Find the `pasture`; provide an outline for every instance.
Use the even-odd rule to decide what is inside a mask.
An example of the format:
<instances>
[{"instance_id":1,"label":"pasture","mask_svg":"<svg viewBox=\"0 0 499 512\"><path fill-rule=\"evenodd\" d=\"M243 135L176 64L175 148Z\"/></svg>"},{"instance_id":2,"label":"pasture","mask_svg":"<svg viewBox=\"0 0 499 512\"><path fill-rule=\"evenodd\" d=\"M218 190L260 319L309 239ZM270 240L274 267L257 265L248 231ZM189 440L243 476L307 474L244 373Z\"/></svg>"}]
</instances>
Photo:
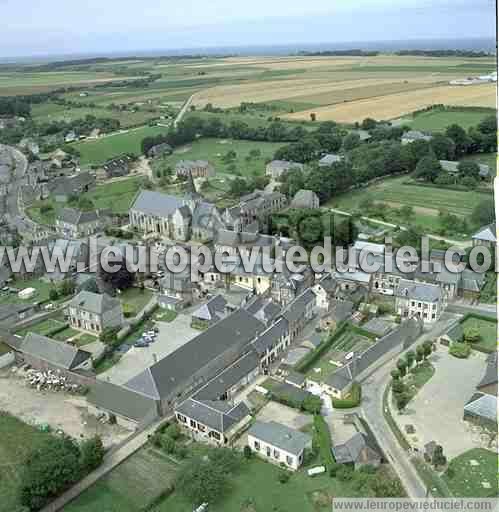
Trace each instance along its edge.
<instances>
[{"instance_id":1,"label":"pasture","mask_svg":"<svg viewBox=\"0 0 499 512\"><path fill-rule=\"evenodd\" d=\"M18 501L17 490L22 481L20 480L23 462L33 449L37 448L49 434L43 433L35 427L29 425L6 413L0 411L0 458L1 462L0 477L0 512L10 512L17 509L19 505Z\"/></svg>"},{"instance_id":2,"label":"pasture","mask_svg":"<svg viewBox=\"0 0 499 512\"><path fill-rule=\"evenodd\" d=\"M497 322L493 319L488 320L484 317L480 317L468 315L461 324L464 332L467 329L477 329L480 334L480 340L472 345L473 347L484 352L488 352L489 353L495 351L497 346Z\"/></svg>"},{"instance_id":3,"label":"pasture","mask_svg":"<svg viewBox=\"0 0 499 512\"><path fill-rule=\"evenodd\" d=\"M482 201L490 197L490 195L482 192L453 190L419 184L413 181L407 176L389 178L371 185L365 188L349 192L334 198L328 202L326 206L351 212L358 211L362 202L367 199L383 203L391 207L398 208L405 205L410 206L415 210L412 219L412 224L429 232L436 231L438 227L438 220L439 210L443 209L452 214L462 217L469 218L475 207ZM400 220L398 214L385 219L397 224Z\"/></svg>"},{"instance_id":4,"label":"pasture","mask_svg":"<svg viewBox=\"0 0 499 512\"><path fill-rule=\"evenodd\" d=\"M97 510L105 512L140 512L171 488L177 467L163 454L151 448L146 447L133 455L110 473L84 492L76 499L63 508L68 512L92 512Z\"/></svg>"},{"instance_id":5,"label":"pasture","mask_svg":"<svg viewBox=\"0 0 499 512\"><path fill-rule=\"evenodd\" d=\"M401 122L411 127L411 129L432 132L443 132L449 126L453 124L458 124L467 130L470 127L478 125L482 119L490 115L495 115L494 109L489 112L477 110L476 111L467 109L462 111L454 110L435 110L427 112L422 112L411 117L402 119Z\"/></svg>"},{"instance_id":6,"label":"pasture","mask_svg":"<svg viewBox=\"0 0 499 512\"><path fill-rule=\"evenodd\" d=\"M146 126L103 136L95 140L89 140L89 139L72 144L72 146L80 152L80 162L82 166L89 165L99 165L114 157L127 153L132 153L136 155L141 155L141 143L144 138L150 136L154 136L166 133L167 128L154 126L154 127Z\"/></svg>"},{"instance_id":7,"label":"pasture","mask_svg":"<svg viewBox=\"0 0 499 512\"><path fill-rule=\"evenodd\" d=\"M258 142L240 140L222 139L203 138L185 146L176 149L172 155L163 157L163 162L174 167L177 162L181 160L208 160L215 168L217 174L224 174L248 176L257 176L265 174L266 162L272 159L274 154L284 144L280 143ZM226 158L228 153L232 151L236 153L233 159ZM259 151L260 154L250 155L250 151Z\"/></svg>"}]
</instances>

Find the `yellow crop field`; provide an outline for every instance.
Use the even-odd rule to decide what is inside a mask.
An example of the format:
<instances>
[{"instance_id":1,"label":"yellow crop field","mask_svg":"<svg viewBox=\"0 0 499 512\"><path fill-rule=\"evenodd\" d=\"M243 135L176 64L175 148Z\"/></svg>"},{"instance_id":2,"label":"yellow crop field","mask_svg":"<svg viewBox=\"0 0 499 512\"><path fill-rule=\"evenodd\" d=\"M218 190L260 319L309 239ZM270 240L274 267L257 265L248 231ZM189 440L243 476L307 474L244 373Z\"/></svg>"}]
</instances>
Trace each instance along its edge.
<instances>
[{"instance_id":1,"label":"yellow crop field","mask_svg":"<svg viewBox=\"0 0 499 512\"><path fill-rule=\"evenodd\" d=\"M360 90L355 97L355 91L350 99L369 97L376 95L371 92L366 92L366 89L375 87L380 93L385 85L391 92L417 88L442 80L440 76L427 76L410 80L400 80L398 84L394 86L394 78L370 78L343 80L339 77L338 81L334 81L334 77L326 78L300 78L266 81L258 80L242 84L216 86L199 92L194 97L194 104L201 107L209 103L224 108L238 107L241 102L265 102L279 100L302 101L309 101L324 105L342 100L342 92ZM319 99L319 95L330 95L334 98L330 102L327 98Z\"/></svg>"},{"instance_id":2,"label":"yellow crop field","mask_svg":"<svg viewBox=\"0 0 499 512\"><path fill-rule=\"evenodd\" d=\"M295 120L310 120L310 113L316 113L318 121L331 120L348 123L362 120L367 117L371 117L375 119L394 119L433 104L443 104L455 106L474 106L495 108L496 104L495 94L497 85L491 83L471 86L442 86L402 93L390 94L384 96L321 107L284 116L285 118Z\"/></svg>"}]
</instances>

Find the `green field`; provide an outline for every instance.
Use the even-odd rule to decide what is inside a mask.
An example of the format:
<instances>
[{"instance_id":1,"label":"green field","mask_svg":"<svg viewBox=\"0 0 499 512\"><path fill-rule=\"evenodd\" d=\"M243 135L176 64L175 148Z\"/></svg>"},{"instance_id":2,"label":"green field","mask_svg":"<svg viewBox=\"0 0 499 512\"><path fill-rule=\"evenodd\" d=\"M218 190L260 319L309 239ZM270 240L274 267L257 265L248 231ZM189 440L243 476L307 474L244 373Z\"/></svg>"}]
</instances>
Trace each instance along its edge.
<instances>
[{"instance_id":1,"label":"green field","mask_svg":"<svg viewBox=\"0 0 499 512\"><path fill-rule=\"evenodd\" d=\"M32 116L35 121L42 122L62 122L60 121L70 122L84 118L88 115L94 116L98 118L106 118L115 119L119 121L122 128L133 126L143 125L151 119L159 117L159 113L155 111L151 112L145 111L120 111L99 107L95 108L85 107L77 107L64 105L49 102L32 106Z\"/></svg>"},{"instance_id":2,"label":"green field","mask_svg":"<svg viewBox=\"0 0 499 512\"><path fill-rule=\"evenodd\" d=\"M497 322L492 319L490 321L480 318L469 316L464 321L461 325L462 325L463 330L469 328L475 328L480 332L481 338L479 342L473 344L473 347L488 352L492 352L496 350L497 344Z\"/></svg>"},{"instance_id":3,"label":"green field","mask_svg":"<svg viewBox=\"0 0 499 512\"><path fill-rule=\"evenodd\" d=\"M31 426L26 424L14 417L0 411L0 512L13 512L18 507L17 490L21 483L20 476L22 469L23 462L32 450L37 448L49 434L43 433L39 430Z\"/></svg>"},{"instance_id":4,"label":"green field","mask_svg":"<svg viewBox=\"0 0 499 512\"><path fill-rule=\"evenodd\" d=\"M92 201L95 207L101 209L111 209L113 213L122 214L128 213L131 204L137 193L143 187L144 179L141 175L117 180L104 185L100 185L80 196ZM58 211L65 206L55 202L51 199L34 202L26 211L29 217L38 223L48 225L54 225ZM47 212L42 212L42 206L49 206L53 207ZM72 206L77 207L77 205Z\"/></svg>"},{"instance_id":5,"label":"green field","mask_svg":"<svg viewBox=\"0 0 499 512\"><path fill-rule=\"evenodd\" d=\"M176 466L160 453L147 447L140 450L87 490L74 501L64 507L65 512L140 512L170 488L176 471Z\"/></svg>"},{"instance_id":6,"label":"green field","mask_svg":"<svg viewBox=\"0 0 499 512\"><path fill-rule=\"evenodd\" d=\"M133 313L131 314L136 314L146 306L152 297L154 293L150 290L133 287L128 289L120 293L119 297L122 303L125 312L127 311Z\"/></svg>"},{"instance_id":7,"label":"green field","mask_svg":"<svg viewBox=\"0 0 499 512\"><path fill-rule=\"evenodd\" d=\"M133 177L122 179L98 186L86 193L84 196L92 201L96 208L111 208L114 213L128 214L130 206L138 191L141 189L145 179L141 176L139 177Z\"/></svg>"},{"instance_id":8,"label":"green field","mask_svg":"<svg viewBox=\"0 0 499 512\"><path fill-rule=\"evenodd\" d=\"M389 178L357 191L352 191L332 199L326 206L351 212L357 211L362 201L368 198L376 202L382 202L394 208L399 208L405 204L414 208L414 213L412 224L429 232L437 232L439 227L439 209L443 209L454 215L469 218L475 207L482 201L492 197L488 194L476 191L468 191L450 190L433 186L420 185L412 182L409 177ZM386 220L395 224L400 223L400 217L395 211L392 215L388 215Z\"/></svg>"},{"instance_id":9,"label":"green field","mask_svg":"<svg viewBox=\"0 0 499 512\"><path fill-rule=\"evenodd\" d=\"M36 324L32 325L17 332L17 334L23 336L30 332L36 333L42 335L47 335L51 332L56 329L64 326L64 322L58 319L54 318L48 318Z\"/></svg>"},{"instance_id":10,"label":"green field","mask_svg":"<svg viewBox=\"0 0 499 512\"><path fill-rule=\"evenodd\" d=\"M454 497L460 497L481 498L497 496L498 480L497 482L498 464L497 453L480 448L476 448L468 451L450 461L449 468L443 475L443 479L447 484L451 491ZM488 482L490 488L484 487L482 482Z\"/></svg>"},{"instance_id":11,"label":"green field","mask_svg":"<svg viewBox=\"0 0 499 512\"><path fill-rule=\"evenodd\" d=\"M230 481L231 485L230 492L212 509L218 512L256 512L260 511L269 512L273 511L286 512L325 512L331 510L331 498L335 496L349 497L359 495L350 482L341 482L337 479L322 475L311 478L307 476L304 470L293 473L289 481L285 484L281 484L277 479L281 469L276 466L253 458L245 464L241 471L231 477ZM155 509L154 512L192 512L193 506L178 494L174 493Z\"/></svg>"},{"instance_id":12,"label":"green field","mask_svg":"<svg viewBox=\"0 0 499 512\"><path fill-rule=\"evenodd\" d=\"M238 140L202 138L191 144L177 149L172 155L162 158L167 165L174 167L177 162L181 160L195 160L199 159L208 160L215 168L217 174L224 174L248 176L253 176L264 175L267 161L272 160L274 153L284 144L280 143L258 142ZM230 151L234 151L237 155L235 159L227 164L222 158ZM247 159L251 150L260 150L261 156L250 159ZM229 167L232 162L236 166L235 171L231 171Z\"/></svg>"},{"instance_id":13,"label":"green field","mask_svg":"<svg viewBox=\"0 0 499 512\"><path fill-rule=\"evenodd\" d=\"M103 137L97 140L89 140L73 143L72 146L79 151L81 155L80 162L82 166L102 164L114 157L127 153L132 153L138 156L141 154L141 142L146 137L167 133L167 128L161 127L151 127L147 126L145 127L131 129L127 132L114 134Z\"/></svg>"},{"instance_id":14,"label":"green field","mask_svg":"<svg viewBox=\"0 0 499 512\"><path fill-rule=\"evenodd\" d=\"M469 110L456 111L452 110L444 111L435 110L433 111L418 113L411 118L403 119L411 129L432 132L443 132L449 125L458 124L467 130L470 127L478 125L483 118L496 114L493 110L489 112Z\"/></svg>"}]
</instances>

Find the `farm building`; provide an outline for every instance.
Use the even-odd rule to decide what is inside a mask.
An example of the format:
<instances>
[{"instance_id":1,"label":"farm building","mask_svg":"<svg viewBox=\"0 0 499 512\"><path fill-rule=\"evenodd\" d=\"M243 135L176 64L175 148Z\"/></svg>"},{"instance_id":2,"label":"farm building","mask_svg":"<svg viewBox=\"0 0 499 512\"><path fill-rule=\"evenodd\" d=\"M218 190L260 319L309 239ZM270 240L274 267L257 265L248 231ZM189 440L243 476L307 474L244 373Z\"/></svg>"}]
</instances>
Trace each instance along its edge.
<instances>
[{"instance_id":1,"label":"farm building","mask_svg":"<svg viewBox=\"0 0 499 512\"><path fill-rule=\"evenodd\" d=\"M302 164L295 162L280 160L273 160L267 164L266 169L266 175L274 179L278 179L284 174L294 169L298 170L303 171L304 167Z\"/></svg>"},{"instance_id":2,"label":"farm building","mask_svg":"<svg viewBox=\"0 0 499 512\"><path fill-rule=\"evenodd\" d=\"M425 134L422 132L415 130L410 130L403 134L401 138L401 143L404 145L409 144L413 142L422 140L427 142L431 141L433 137L430 135Z\"/></svg>"},{"instance_id":3,"label":"farm building","mask_svg":"<svg viewBox=\"0 0 499 512\"><path fill-rule=\"evenodd\" d=\"M200 160L193 161L189 160L181 160L176 164L175 168L175 172L177 176L191 176L194 178L206 178L215 176L215 169L208 161Z\"/></svg>"},{"instance_id":4,"label":"farm building","mask_svg":"<svg viewBox=\"0 0 499 512\"><path fill-rule=\"evenodd\" d=\"M322 157L319 161L319 167L329 167L335 163L338 163L344 160L344 158L342 155L332 154L326 154L326 155Z\"/></svg>"},{"instance_id":5,"label":"farm building","mask_svg":"<svg viewBox=\"0 0 499 512\"><path fill-rule=\"evenodd\" d=\"M306 190L302 189L297 192L294 197L291 203L290 207L299 209L304 208L311 209L315 209L319 208L320 202L318 197L314 192L310 190Z\"/></svg>"},{"instance_id":6,"label":"farm building","mask_svg":"<svg viewBox=\"0 0 499 512\"><path fill-rule=\"evenodd\" d=\"M472 235L473 246L484 245L482 246L493 247L497 244L496 223L487 226L481 227L479 231Z\"/></svg>"}]
</instances>

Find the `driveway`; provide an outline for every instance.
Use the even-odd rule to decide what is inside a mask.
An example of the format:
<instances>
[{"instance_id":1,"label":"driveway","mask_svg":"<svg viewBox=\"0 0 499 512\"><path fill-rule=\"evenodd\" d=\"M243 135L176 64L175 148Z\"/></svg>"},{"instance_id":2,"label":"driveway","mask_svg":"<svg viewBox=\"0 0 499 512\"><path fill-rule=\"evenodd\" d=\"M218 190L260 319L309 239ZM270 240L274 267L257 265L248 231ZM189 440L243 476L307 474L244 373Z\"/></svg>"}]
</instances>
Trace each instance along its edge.
<instances>
[{"instance_id":1,"label":"driveway","mask_svg":"<svg viewBox=\"0 0 499 512\"><path fill-rule=\"evenodd\" d=\"M472 396L485 371L486 364L485 355L476 351L467 359L457 359L450 355L446 347L439 346L437 352L432 355L430 360L436 368L435 374L423 387L416 396L414 400L409 403L407 412L401 415L393 414L404 432L406 423L414 425L416 431L414 440L421 451L426 443L433 440L442 445L446 456L451 459L472 448L476 448L477 444L470 431L469 424L463 420L463 409L465 404Z\"/></svg>"},{"instance_id":2,"label":"driveway","mask_svg":"<svg viewBox=\"0 0 499 512\"><path fill-rule=\"evenodd\" d=\"M159 329L159 333L155 342L148 347L142 348L137 348L133 347L126 353L122 357L118 363L108 370L97 377L102 380L107 380L118 385L123 384L149 367L156 361L162 359L176 350L201 333L201 332L190 327L191 316L183 313L178 315L174 321L170 322L165 322L157 321L156 325Z\"/></svg>"}]
</instances>

